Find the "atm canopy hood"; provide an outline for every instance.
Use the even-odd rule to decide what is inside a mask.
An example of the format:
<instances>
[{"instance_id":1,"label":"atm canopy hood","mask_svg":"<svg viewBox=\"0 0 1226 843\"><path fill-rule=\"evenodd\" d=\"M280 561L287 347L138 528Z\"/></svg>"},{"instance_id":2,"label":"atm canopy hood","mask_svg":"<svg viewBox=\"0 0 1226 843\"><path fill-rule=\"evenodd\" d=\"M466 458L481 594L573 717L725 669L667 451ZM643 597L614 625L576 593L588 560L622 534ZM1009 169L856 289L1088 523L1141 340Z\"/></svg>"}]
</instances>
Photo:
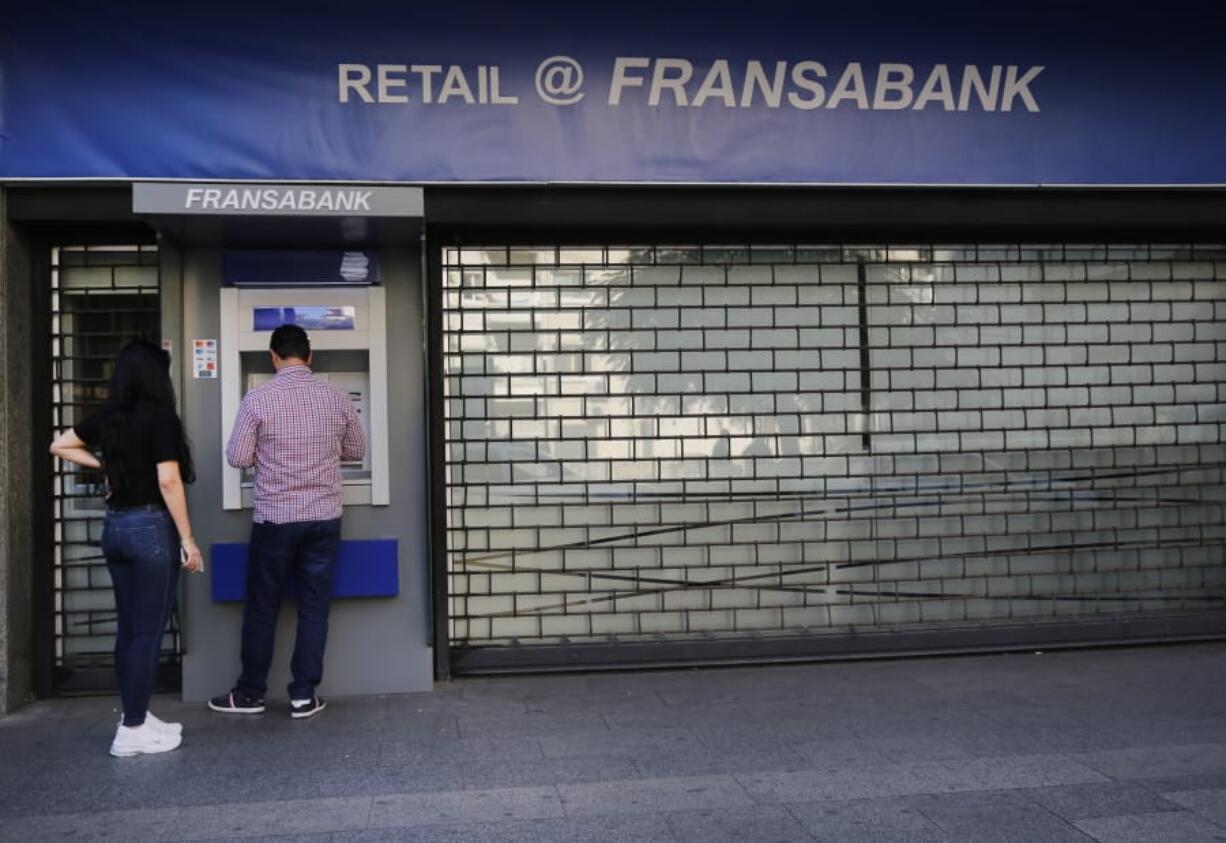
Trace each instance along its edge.
<instances>
[{"instance_id":1,"label":"atm canopy hood","mask_svg":"<svg viewBox=\"0 0 1226 843\"><path fill-rule=\"evenodd\" d=\"M139 182L133 185L133 212L170 239L185 245L338 248L405 246L417 243L422 231L423 191L417 187L298 183L252 183Z\"/></svg>"}]
</instances>

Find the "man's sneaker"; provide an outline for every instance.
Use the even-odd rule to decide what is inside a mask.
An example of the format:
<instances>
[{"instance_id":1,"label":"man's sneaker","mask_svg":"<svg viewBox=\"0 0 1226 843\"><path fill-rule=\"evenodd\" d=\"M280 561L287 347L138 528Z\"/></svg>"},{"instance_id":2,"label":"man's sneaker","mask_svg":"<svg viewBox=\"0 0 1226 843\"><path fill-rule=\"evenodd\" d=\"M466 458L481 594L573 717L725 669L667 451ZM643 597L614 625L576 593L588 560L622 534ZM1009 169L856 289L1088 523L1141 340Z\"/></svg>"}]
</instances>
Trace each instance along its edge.
<instances>
[{"instance_id":1,"label":"man's sneaker","mask_svg":"<svg viewBox=\"0 0 1226 843\"><path fill-rule=\"evenodd\" d=\"M152 726L155 730L177 735L181 735L183 727L181 723L163 721L152 713L152 711L146 711L146 723ZM121 713L119 721L120 726L123 722L123 717Z\"/></svg>"},{"instance_id":2,"label":"man's sneaker","mask_svg":"<svg viewBox=\"0 0 1226 843\"><path fill-rule=\"evenodd\" d=\"M256 699L248 697L236 690L213 698L209 701L208 705L211 710L223 713L236 714L259 714L265 712L265 704L263 699Z\"/></svg>"},{"instance_id":3,"label":"man's sneaker","mask_svg":"<svg viewBox=\"0 0 1226 843\"><path fill-rule=\"evenodd\" d=\"M148 721L140 726L134 727L118 726L109 754L116 757L129 757L144 754L162 753L174 750L181 745L182 739L181 734L172 734L155 728Z\"/></svg>"},{"instance_id":4,"label":"man's sneaker","mask_svg":"<svg viewBox=\"0 0 1226 843\"><path fill-rule=\"evenodd\" d=\"M321 698L315 696L306 700L291 700L291 717L294 719L303 719L311 717L322 711L326 706L326 702Z\"/></svg>"}]
</instances>

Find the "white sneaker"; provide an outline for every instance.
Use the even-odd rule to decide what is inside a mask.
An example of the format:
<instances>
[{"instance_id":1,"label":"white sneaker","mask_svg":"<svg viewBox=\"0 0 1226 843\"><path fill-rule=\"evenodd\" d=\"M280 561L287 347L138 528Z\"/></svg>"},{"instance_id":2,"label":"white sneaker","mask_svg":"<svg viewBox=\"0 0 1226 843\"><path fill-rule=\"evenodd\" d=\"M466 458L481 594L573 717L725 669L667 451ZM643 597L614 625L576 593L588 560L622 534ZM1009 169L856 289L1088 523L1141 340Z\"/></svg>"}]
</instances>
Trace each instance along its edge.
<instances>
[{"instance_id":1,"label":"white sneaker","mask_svg":"<svg viewBox=\"0 0 1226 843\"><path fill-rule=\"evenodd\" d=\"M144 754L162 753L174 750L181 745L182 739L181 734L171 734L154 728L147 722L137 727L127 727L120 725L110 748L110 754L116 757L128 757Z\"/></svg>"},{"instance_id":2,"label":"white sneaker","mask_svg":"<svg viewBox=\"0 0 1226 843\"><path fill-rule=\"evenodd\" d=\"M152 711L146 710L146 723L150 724L155 730L177 735L181 735L183 727L181 723L163 721L152 713ZM120 726L123 722L123 716L121 713L119 721Z\"/></svg>"},{"instance_id":3,"label":"white sneaker","mask_svg":"<svg viewBox=\"0 0 1226 843\"><path fill-rule=\"evenodd\" d=\"M152 724L157 730L178 735L182 734L183 727L181 723L164 721L157 717L150 711L146 711L146 722Z\"/></svg>"}]
</instances>

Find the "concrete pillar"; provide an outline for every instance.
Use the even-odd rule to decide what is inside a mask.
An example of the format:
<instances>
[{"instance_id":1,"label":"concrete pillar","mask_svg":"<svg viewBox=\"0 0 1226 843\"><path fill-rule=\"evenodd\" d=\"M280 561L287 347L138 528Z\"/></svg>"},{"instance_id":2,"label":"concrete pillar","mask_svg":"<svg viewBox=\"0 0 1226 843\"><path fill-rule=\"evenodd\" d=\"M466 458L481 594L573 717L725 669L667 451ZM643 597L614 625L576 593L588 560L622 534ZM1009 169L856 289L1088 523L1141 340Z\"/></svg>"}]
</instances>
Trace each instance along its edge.
<instances>
[{"instance_id":1,"label":"concrete pillar","mask_svg":"<svg viewBox=\"0 0 1226 843\"><path fill-rule=\"evenodd\" d=\"M31 362L33 347L31 279L27 252L8 220L5 188L0 187L0 715L28 702L32 694L33 645L32 582L34 551L34 502L31 498L32 449L33 445Z\"/></svg>"}]
</instances>

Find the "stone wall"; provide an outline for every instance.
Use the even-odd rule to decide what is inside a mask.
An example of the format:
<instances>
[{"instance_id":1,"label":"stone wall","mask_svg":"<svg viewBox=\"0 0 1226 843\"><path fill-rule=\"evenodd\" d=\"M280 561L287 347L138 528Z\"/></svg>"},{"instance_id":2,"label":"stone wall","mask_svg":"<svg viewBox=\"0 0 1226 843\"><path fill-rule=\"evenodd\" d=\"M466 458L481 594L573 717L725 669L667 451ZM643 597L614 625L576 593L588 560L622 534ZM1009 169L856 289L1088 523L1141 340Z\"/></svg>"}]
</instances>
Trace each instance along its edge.
<instances>
[{"instance_id":1,"label":"stone wall","mask_svg":"<svg viewBox=\"0 0 1226 843\"><path fill-rule=\"evenodd\" d=\"M0 187L0 395L4 401L0 407L0 715L26 703L32 694L32 610L33 508L30 496L32 460L31 385L29 360L32 338L30 313L31 299L28 256L8 221L5 191Z\"/></svg>"}]
</instances>

